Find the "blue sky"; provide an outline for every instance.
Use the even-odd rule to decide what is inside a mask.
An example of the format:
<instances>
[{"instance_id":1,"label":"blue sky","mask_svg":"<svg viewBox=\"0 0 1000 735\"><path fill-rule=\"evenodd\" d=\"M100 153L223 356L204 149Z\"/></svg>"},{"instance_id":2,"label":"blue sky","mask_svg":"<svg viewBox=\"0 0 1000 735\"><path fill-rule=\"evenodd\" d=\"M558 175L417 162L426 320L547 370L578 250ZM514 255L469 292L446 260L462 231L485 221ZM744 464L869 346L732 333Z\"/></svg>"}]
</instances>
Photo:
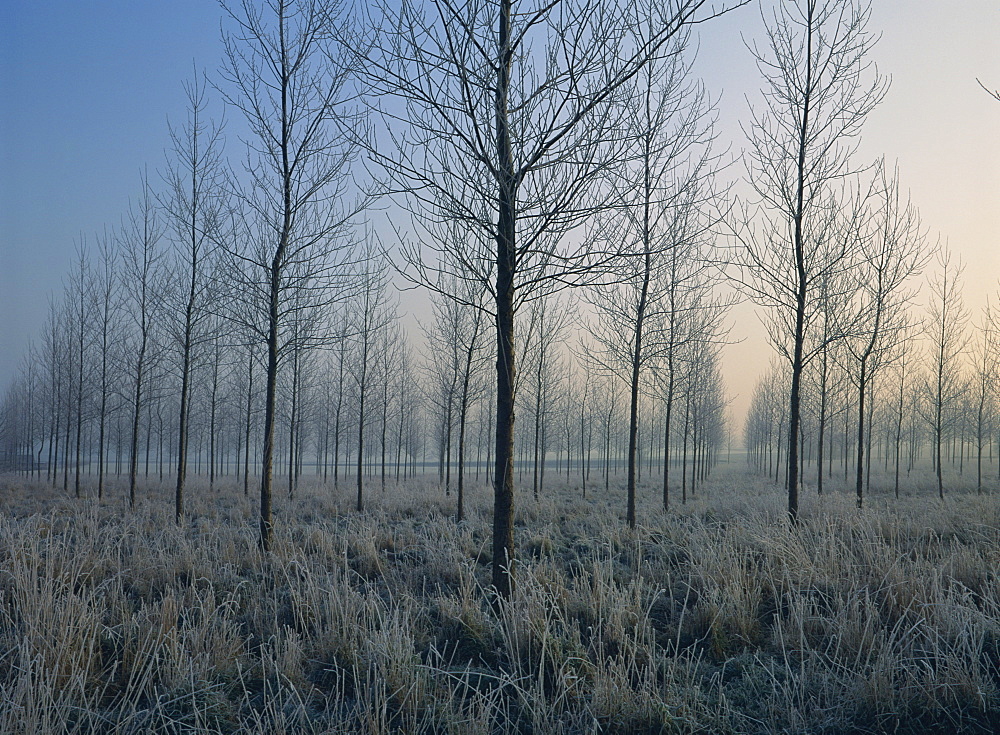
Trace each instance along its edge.
<instances>
[{"instance_id":1,"label":"blue sky","mask_svg":"<svg viewBox=\"0 0 1000 735\"><path fill-rule=\"evenodd\" d=\"M164 161L168 115L180 123L185 108L181 80L191 76L194 62L215 68L219 54L219 5L209 0L48 2L42 1L0 3L0 225L2 318L0 322L0 386L8 383L28 336L37 334L45 315L47 294L59 290L76 242L118 222L137 190L141 169L148 164L152 181Z\"/></svg>"},{"instance_id":2,"label":"blue sky","mask_svg":"<svg viewBox=\"0 0 1000 735\"><path fill-rule=\"evenodd\" d=\"M0 387L12 378L28 338L40 333L50 293L59 293L77 242L119 222L138 186L140 171L147 165L153 182L164 162L168 118L181 123L184 115L183 79L190 78L194 62L214 74L221 57L219 5L213 0L9 1L0 7ZM1000 3L990 0L944 3L939 0L874 0L871 27L883 35L872 57L893 80L889 95L867 122L861 153L869 159L881 154L899 162L901 175L933 236L939 233L969 265L966 278L971 308L978 309L988 293L996 293L1000 264L1000 107L976 85L976 76L1000 89ZM737 157L745 143L739 126L760 86L758 73L741 39L761 36L760 10L754 5L700 27L700 55L695 69L719 101L720 143ZM767 364L769 359L755 317L746 308L735 314L736 335L748 338L728 351L727 365ZM726 370L733 390L748 395L756 375ZM227 153L239 157L239 142L230 131Z\"/></svg>"}]
</instances>

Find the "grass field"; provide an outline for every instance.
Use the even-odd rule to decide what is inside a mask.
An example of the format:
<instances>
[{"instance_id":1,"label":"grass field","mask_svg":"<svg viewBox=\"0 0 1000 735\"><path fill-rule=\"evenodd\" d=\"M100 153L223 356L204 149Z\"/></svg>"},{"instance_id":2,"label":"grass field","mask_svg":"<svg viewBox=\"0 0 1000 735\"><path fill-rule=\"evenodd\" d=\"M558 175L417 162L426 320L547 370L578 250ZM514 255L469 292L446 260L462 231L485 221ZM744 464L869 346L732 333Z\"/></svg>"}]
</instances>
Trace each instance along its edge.
<instances>
[{"instance_id":1,"label":"grass field","mask_svg":"<svg viewBox=\"0 0 1000 735\"><path fill-rule=\"evenodd\" d=\"M135 513L125 510L120 486L100 506L9 475L0 481L0 733L676 733L944 733L1000 731L1000 500L959 487L937 502L931 483L911 482L899 503L878 488L862 513L842 488L820 498L806 489L800 526L788 528L779 489L734 467L722 467L688 504L667 514L656 509L656 477L642 491L638 531L623 526L623 492L592 489L585 501L574 486L547 487L542 500L519 497L517 592L497 613L488 601L491 493L484 487L472 488L470 519L457 526L450 515L453 503L430 478L370 491L370 512L352 512L352 488L306 484L295 499L277 498L274 552L263 556L256 545L255 500L226 485L212 493L195 485L183 527L174 526L169 488L147 488Z\"/></svg>"}]
</instances>

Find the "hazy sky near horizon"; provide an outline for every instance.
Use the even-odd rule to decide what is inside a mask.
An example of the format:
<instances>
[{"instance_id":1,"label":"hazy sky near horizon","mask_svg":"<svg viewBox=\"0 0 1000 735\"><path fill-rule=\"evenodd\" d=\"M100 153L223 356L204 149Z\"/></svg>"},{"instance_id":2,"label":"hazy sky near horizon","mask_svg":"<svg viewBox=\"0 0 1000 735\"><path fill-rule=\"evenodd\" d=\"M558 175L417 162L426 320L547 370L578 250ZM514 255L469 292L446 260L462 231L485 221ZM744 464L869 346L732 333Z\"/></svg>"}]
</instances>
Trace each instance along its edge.
<instances>
[{"instance_id":1,"label":"hazy sky near horizon","mask_svg":"<svg viewBox=\"0 0 1000 735\"><path fill-rule=\"evenodd\" d=\"M0 9L0 292L0 390L12 378L29 340L41 332L50 296L59 297L77 244L120 222L145 166L156 183L169 143L167 121L182 124L186 110L181 81L191 78L194 64L214 75L221 59L220 8L214 0L139 2L132 0L5 2ZM976 313L997 288L1000 271L1000 104L978 87L977 77L992 89L1000 89L1000 1L966 0L959 2L873 0L870 29L883 35L871 56L881 72L892 76L890 92L865 125L860 154L870 160L881 154L898 163L903 186L908 188L932 237L940 236L966 264L967 305ZM739 122L748 120L749 105L761 88L760 76L743 40L763 39L760 5L754 3L699 27L700 49L695 69L719 103L719 145L738 158L746 144ZM744 305L733 312L733 336L744 340L726 349L723 370L740 414L758 377L773 355L752 309ZM240 156L240 142L230 133L226 151L232 157ZM737 176L744 170L739 162L728 170Z\"/></svg>"}]
</instances>

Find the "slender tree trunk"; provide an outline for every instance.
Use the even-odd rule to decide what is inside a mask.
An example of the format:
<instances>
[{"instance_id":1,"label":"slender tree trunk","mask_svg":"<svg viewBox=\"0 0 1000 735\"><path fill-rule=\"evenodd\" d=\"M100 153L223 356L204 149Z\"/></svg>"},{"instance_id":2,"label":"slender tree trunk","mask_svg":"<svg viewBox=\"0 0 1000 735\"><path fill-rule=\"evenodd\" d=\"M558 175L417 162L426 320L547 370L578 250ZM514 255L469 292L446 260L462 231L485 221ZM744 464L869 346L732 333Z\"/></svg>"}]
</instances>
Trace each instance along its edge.
<instances>
[{"instance_id":1,"label":"slender tree trunk","mask_svg":"<svg viewBox=\"0 0 1000 735\"><path fill-rule=\"evenodd\" d=\"M363 486L363 466L364 444L364 433L366 413L367 371L367 333L364 337L365 343L363 353L363 362L359 384L359 405L358 434L356 490L356 510L361 513L364 509Z\"/></svg>"},{"instance_id":2,"label":"slender tree trunk","mask_svg":"<svg viewBox=\"0 0 1000 735\"><path fill-rule=\"evenodd\" d=\"M690 417L690 390L687 390L685 398L685 416L682 445L681 467L682 471L682 504L686 504L687 498L687 466L688 444Z\"/></svg>"},{"instance_id":3,"label":"slender tree trunk","mask_svg":"<svg viewBox=\"0 0 1000 735\"><path fill-rule=\"evenodd\" d=\"M104 491L105 459L107 412L107 397L108 393L107 378L107 347L106 342L102 348L102 381L101 400L99 412L98 464L98 501L103 500Z\"/></svg>"},{"instance_id":4,"label":"slender tree trunk","mask_svg":"<svg viewBox=\"0 0 1000 735\"><path fill-rule=\"evenodd\" d=\"M136 364L136 376L133 408L129 477L129 499L130 507L134 510L136 502L136 489L138 465L138 448L140 415L145 363L146 341L146 331L143 327L140 339L140 347Z\"/></svg>"},{"instance_id":5,"label":"slender tree trunk","mask_svg":"<svg viewBox=\"0 0 1000 735\"><path fill-rule=\"evenodd\" d=\"M153 405L151 400L147 406L147 414L145 438L144 467L143 477L148 480L150 473L151 454L153 425Z\"/></svg>"},{"instance_id":6,"label":"slender tree trunk","mask_svg":"<svg viewBox=\"0 0 1000 735\"><path fill-rule=\"evenodd\" d=\"M817 459L817 495L823 495L823 470L824 448L824 440L826 425L827 399L827 350L824 346L820 370L821 370L820 385L820 408L818 424Z\"/></svg>"},{"instance_id":7,"label":"slender tree trunk","mask_svg":"<svg viewBox=\"0 0 1000 735\"><path fill-rule=\"evenodd\" d=\"M977 427L977 495L982 495L982 468L983 448L984 444L983 437L983 417L984 409L983 404L984 402L981 398L978 410Z\"/></svg>"},{"instance_id":8,"label":"slender tree trunk","mask_svg":"<svg viewBox=\"0 0 1000 735\"><path fill-rule=\"evenodd\" d=\"M464 383L460 410L459 433L458 460L457 494L458 498L456 520L459 522L463 521L465 516L464 501L465 446L467 417L469 379L467 374Z\"/></svg>"},{"instance_id":9,"label":"slender tree trunk","mask_svg":"<svg viewBox=\"0 0 1000 735\"><path fill-rule=\"evenodd\" d=\"M627 523L633 530L636 526L636 490L637 480L636 473L638 457L638 425L639 421L638 398L641 365L643 356L642 350L643 331L649 282L651 270L651 258L648 239L649 199L648 193L649 183L648 166L646 179L647 193L645 208L646 228L644 235L645 245L643 279L636 314L635 329L632 342L630 386L630 401L627 482Z\"/></svg>"},{"instance_id":10,"label":"slender tree trunk","mask_svg":"<svg viewBox=\"0 0 1000 735\"><path fill-rule=\"evenodd\" d=\"M404 426L406 415L404 393L401 387L399 395L399 422L397 428L397 437L394 474L397 485L400 480L404 432ZM477 478L478 476L478 460L479 458L477 454ZM405 466L403 471L405 479Z\"/></svg>"},{"instance_id":11,"label":"slender tree trunk","mask_svg":"<svg viewBox=\"0 0 1000 735\"><path fill-rule=\"evenodd\" d=\"M81 302L80 317L80 335L78 355L78 368L76 414L76 442L75 453L76 457L75 476L75 494L76 498L81 498L81 464L83 411L84 351L84 327L85 313ZM84 285L81 274L81 301L82 302Z\"/></svg>"},{"instance_id":12,"label":"slender tree trunk","mask_svg":"<svg viewBox=\"0 0 1000 735\"><path fill-rule=\"evenodd\" d=\"M269 324L267 340L267 362L265 376L265 398L261 468L259 539L261 549L265 552L270 551L273 528L272 517L272 495L278 358L278 312L280 289L280 264L284 254L285 239L284 235L272 262L269 303ZM290 195L286 188L286 197Z\"/></svg>"},{"instance_id":13,"label":"slender tree trunk","mask_svg":"<svg viewBox=\"0 0 1000 735\"><path fill-rule=\"evenodd\" d=\"M196 284L195 276L192 274L185 314L185 329L182 350L180 406L178 440L177 479L175 489L175 522L179 524L184 512L184 495L187 471L188 433L191 357L192 326ZM198 237L193 223L192 228L192 237Z\"/></svg>"},{"instance_id":14,"label":"slender tree trunk","mask_svg":"<svg viewBox=\"0 0 1000 735\"><path fill-rule=\"evenodd\" d=\"M63 491L68 493L69 481L70 453L70 446L72 423L72 407L73 397L71 384L72 380L71 376L67 374L67 382L70 383L67 387L66 404L65 429L63 456Z\"/></svg>"},{"instance_id":15,"label":"slender tree trunk","mask_svg":"<svg viewBox=\"0 0 1000 735\"><path fill-rule=\"evenodd\" d=\"M252 409L254 357L251 345L248 349L248 380L246 409L245 442L246 448L244 462L243 490L245 496L249 496L249 473L251 454L251 425Z\"/></svg>"},{"instance_id":16,"label":"slender tree trunk","mask_svg":"<svg viewBox=\"0 0 1000 735\"><path fill-rule=\"evenodd\" d=\"M384 492L386 481L386 464L388 413L389 398L388 394L389 376L388 365L384 376L383 385L381 426L381 463L380 470L381 488Z\"/></svg>"},{"instance_id":17,"label":"slender tree trunk","mask_svg":"<svg viewBox=\"0 0 1000 735\"><path fill-rule=\"evenodd\" d=\"M586 465L589 461L589 456L585 442L586 437L585 434L586 416L585 411L587 393L585 388L583 400L581 400L580 423L580 469L582 497L586 499L587 479L588 479ZM569 444L567 443L567 475L569 473L570 457ZM567 442L569 437L567 435Z\"/></svg>"},{"instance_id":18,"label":"slender tree trunk","mask_svg":"<svg viewBox=\"0 0 1000 735\"><path fill-rule=\"evenodd\" d=\"M51 391L52 399L50 407L49 430L47 479L54 487L56 483L58 455L59 420L59 407L61 388L61 381L57 380L56 374L58 369L54 353L52 359Z\"/></svg>"},{"instance_id":19,"label":"slender tree trunk","mask_svg":"<svg viewBox=\"0 0 1000 735\"><path fill-rule=\"evenodd\" d=\"M298 405L298 400L300 369L300 349L294 348L292 359L292 376L291 407L289 421L288 476L287 492L289 499L294 498L294 489L296 457L296 424Z\"/></svg>"},{"instance_id":20,"label":"slender tree trunk","mask_svg":"<svg viewBox=\"0 0 1000 735\"><path fill-rule=\"evenodd\" d=\"M534 426L533 483L532 487L534 500L537 501L539 497L539 462L540 440L542 417L542 378L544 359L544 346L540 326L539 331L539 353L536 371L535 416Z\"/></svg>"},{"instance_id":21,"label":"slender tree trunk","mask_svg":"<svg viewBox=\"0 0 1000 735\"><path fill-rule=\"evenodd\" d=\"M210 490L214 490L217 459L216 454L216 434L217 404L219 363L220 355L217 343L213 359L213 368L210 404L209 455L209 468Z\"/></svg>"},{"instance_id":22,"label":"slender tree trunk","mask_svg":"<svg viewBox=\"0 0 1000 735\"><path fill-rule=\"evenodd\" d=\"M856 459L854 491L857 501L858 511L864 503L864 489L862 485L862 474L864 470L865 448L865 396L868 386L868 368L866 360L861 360L861 371L858 376L858 442Z\"/></svg>"},{"instance_id":23,"label":"slender tree trunk","mask_svg":"<svg viewBox=\"0 0 1000 735\"><path fill-rule=\"evenodd\" d=\"M939 494L939 498L943 501L943 482L941 461L942 455L943 397L943 385L942 370L939 368L937 379L937 391L935 405L935 468Z\"/></svg>"},{"instance_id":24,"label":"slender tree trunk","mask_svg":"<svg viewBox=\"0 0 1000 735\"><path fill-rule=\"evenodd\" d=\"M338 357L338 395L334 421L334 442L333 463L334 485L335 490L339 488L339 465L341 433L341 418L343 402L344 386L344 356L342 352Z\"/></svg>"},{"instance_id":25,"label":"slender tree trunk","mask_svg":"<svg viewBox=\"0 0 1000 735\"><path fill-rule=\"evenodd\" d=\"M805 265L805 250L803 230L807 142L811 132L811 118L813 61L812 54L813 32L813 7L809 6L806 24L806 74L799 130L795 211L793 219L793 245L796 270L795 319L789 415L787 468L788 516L793 524L797 522L799 502L798 493L798 434L800 427L800 387L804 363L803 359L807 280Z\"/></svg>"}]
</instances>

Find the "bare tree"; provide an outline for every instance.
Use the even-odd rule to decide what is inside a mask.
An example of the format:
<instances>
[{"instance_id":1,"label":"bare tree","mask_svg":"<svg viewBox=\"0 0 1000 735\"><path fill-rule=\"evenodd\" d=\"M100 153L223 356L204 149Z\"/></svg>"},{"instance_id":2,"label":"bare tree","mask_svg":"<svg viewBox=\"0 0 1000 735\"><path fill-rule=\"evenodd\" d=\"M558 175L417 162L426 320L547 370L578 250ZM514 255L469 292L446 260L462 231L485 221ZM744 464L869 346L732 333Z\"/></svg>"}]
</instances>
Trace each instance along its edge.
<instances>
[{"instance_id":1,"label":"bare tree","mask_svg":"<svg viewBox=\"0 0 1000 735\"><path fill-rule=\"evenodd\" d=\"M695 495L698 484L706 480L716 461L718 450L725 435L725 411L728 404L721 375L719 355L722 341L712 337L711 330L718 327L718 323L708 322L706 326L708 330L705 337L692 343L689 357L691 364L686 377L687 389L690 400L691 441L692 445L691 494Z\"/></svg>"},{"instance_id":2,"label":"bare tree","mask_svg":"<svg viewBox=\"0 0 1000 735\"><path fill-rule=\"evenodd\" d=\"M289 345L289 371L285 385L288 407L288 472L287 479L288 497L293 498L301 470L302 455L304 444L303 430L307 423L302 416L308 410L303 399L307 392L309 380L313 376L314 346L322 342L326 344L336 338L332 335L320 336L321 330L326 326L322 310L305 308L306 292L301 290L291 295L291 311L288 323Z\"/></svg>"},{"instance_id":3,"label":"bare tree","mask_svg":"<svg viewBox=\"0 0 1000 735\"><path fill-rule=\"evenodd\" d=\"M244 495L249 496L249 479L251 460L253 454L252 445L254 390L254 369L257 363L257 356L255 352L255 344L253 340L249 340L245 346L246 352L244 358L246 365L246 398L244 420L244 444L245 448L244 457L243 487Z\"/></svg>"},{"instance_id":4,"label":"bare tree","mask_svg":"<svg viewBox=\"0 0 1000 735\"><path fill-rule=\"evenodd\" d=\"M894 439L894 497L899 500L902 437L907 406L907 393L913 393L914 354L918 348L916 344L913 321L908 318L900 327L904 332L897 341L896 353L893 360L896 380L893 441Z\"/></svg>"},{"instance_id":5,"label":"bare tree","mask_svg":"<svg viewBox=\"0 0 1000 735\"><path fill-rule=\"evenodd\" d=\"M184 493L188 464L188 431L192 365L196 352L210 337L205 328L209 315L213 283L211 264L214 250L221 237L227 209L225 171L222 158L223 127L207 118L207 80L196 72L193 79L183 85L187 101L187 119L181 129L169 128L172 147L164 177L168 189L161 201L173 233L175 298L171 316L178 317L174 336L179 354L180 385L175 496L175 521L180 524L184 508Z\"/></svg>"},{"instance_id":6,"label":"bare tree","mask_svg":"<svg viewBox=\"0 0 1000 735\"><path fill-rule=\"evenodd\" d=\"M455 276L476 282L492 296L497 346L497 402L494 488L493 585L500 598L510 594L514 556L513 519L514 497L515 311L545 281L566 285L584 281L611 256L607 241L584 247L561 236L581 223L601 202L596 186L624 143L621 101L646 63L664 51L669 40L693 22L706 19L704 0L674 0L662 6L651 38L636 34L635 7L589 0L577 0L520 8L512 1L465 0L458 5L442 0L421 4L406 0L400 4L380 3L382 39L369 63L375 100L392 95L406 105L406 119L386 108L386 117L403 125L390 150L373 152L397 190L408 192L411 211L429 220L463 222L470 231L469 244L453 259L427 265L435 253L410 252L411 277L432 288L438 279L430 270L457 266Z\"/></svg>"},{"instance_id":7,"label":"bare tree","mask_svg":"<svg viewBox=\"0 0 1000 735\"><path fill-rule=\"evenodd\" d=\"M432 321L423 327L426 351L424 366L426 377L427 398L436 408L439 415L438 442L438 467L439 483L443 485L446 497L451 495L452 442L455 406L461 374L461 333L464 327L463 318L468 307L457 298L456 288L467 285L451 278L450 285L440 284L432 299L431 308Z\"/></svg>"},{"instance_id":8,"label":"bare tree","mask_svg":"<svg viewBox=\"0 0 1000 735\"><path fill-rule=\"evenodd\" d=\"M54 487L58 482L59 443L61 424L61 404L63 385L63 374L62 335L64 328L61 311L50 297L49 301L48 316L42 339L41 355L48 382L48 434L47 479Z\"/></svg>"},{"instance_id":9,"label":"bare tree","mask_svg":"<svg viewBox=\"0 0 1000 735\"><path fill-rule=\"evenodd\" d=\"M434 322L425 329L429 353L427 362L433 373L431 378L436 387L434 391L435 402L443 409L442 424L442 460L445 464L445 480L446 494L450 489L451 453L451 435L454 422L453 417L457 403L458 425L457 509L456 520L460 522L465 518L465 466L467 427L470 403L476 396L477 376L484 362L485 324L488 315L483 304L483 294L465 282L453 278L447 283L441 283L432 304Z\"/></svg>"},{"instance_id":10,"label":"bare tree","mask_svg":"<svg viewBox=\"0 0 1000 735\"><path fill-rule=\"evenodd\" d=\"M402 479L407 477L409 463L406 456L410 438L409 433L412 428L411 418L415 407L415 390L412 367L413 363L412 350L404 338L399 347L399 359L394 384L394 389L398 403L397 427L395 449L395 479L397 483Z\"/></svg>"},{"instance_id":11,"label":"bare tree","mask_svg":"<svg viewBox=\"0 0 1000 735\"><path fill-rule=\"evenodd\" d=\"M296 346L290 328L296 311L322 307L341 296L350 252L352 223L364 203L351 196L349 169L357 151L348 132L361 124L349 106L354 95L351 85L357 59L346 47L351 41L349 9L336 2L313 0L267 0L262 6L249 0L224 4L232 29L225 34L224 93L227 102L242 112L252 133L244 169L249 181L239 192L247 228L227 249L243 263L247 279L233 295L238 316L266 347L264 382L265 394L260 497L260 545L269 550L272 530L271 509L275 438L275 411L279 366Z\"/></svg>"},{"instance_id":12,"label":"bare tree","mask_svg":"<svg viewBox=\"0 0 1000 735\"><path fill-rule=\"evenodd\" d=\"M396 305L389 302L387 287L388 266L386 262L372 251L365 259L360 277L358 298L354 305L352 319L349 331L352 343L353 359L350 374L356 386L358 406L357 412L356 510L360 513L364 508L364 479L363 475L366 431L370 420L369 410L376 355L383 333L396 319Z\"/></svg>"},{"instance_id":13,"label":"bare tree","mask_svg":"<svg viewBox=\"0 0 1000 735\"><path fill-rule=\"evenodd\" d=\"M880 162L875 188L867 206L855 213L855 224L863 229L858 238L860 261L850 270L853 278L851 305L854 315L848 328L848 338L845 343L854 361L852 376L858 389L858 417L856 459L856 500L859 510L863 503L863 474L865 446L865 409L870 382L885 365L901 340L909 338L906 312L915 294L914 288L907 288L909 280L920 272L927 260L926 241L915 209L909 200L903 201L900 191L897 171L890 176Z\"/></svg>"},{"instance_id":14,"label":"bare tree","mask_svg":"<svg viewBox=\"0 0 1000 735\"><path fill-rule=\"evenodd\" d=\"M529 323L525 340L525 362L533 374L531 382L532 398L532 414L534 418L532 492L534 499L538 501L540 488L544 481L544 462L547 451L547 419L554 390L554 367L558 360L557 348L565 339L576 312L573 302L559 301L557 296L544 296L532 302L528 317Z\"/></svg>"},{"instance_id":15,"label":"bare tree","mask_svg":"<svg viewBox=\"0 0 1000 735\"><path fill-rule=\"evenodd\" d=\"M979 328L976 341L972 347L972 396L975 406L975 426L977 457L977 495L983 493L982 464L984 446L994 427L998 373L1000 369L1000 343L998 339L997 317L993 308L988 303L984 310L982 323Z\"/></svg>"},{"instance_id":16,"label":"bare tree","mask_svg":"<svg viewBox=\"0 0 1000 735\"><path fill-rule=\"evenodd\" d=\"M816 356L812 365L818 403L817 430L817 494L823 495L823 477L824 441L833 412L831 405L831 389L836 380L834 376L838 356L834 352L837 346L837 340L843 333L844 317L849 289L838 282L848 274L828 271L819 279L817 293L818 309L817 326L812 338L816 341Z\"/></svg>"},{"instance_id":17,"label":"bare tree","mask_svg":"<svg viewBox=\"0 0 1000 735\"><path fill-rule=\"evenodd\" d=\"M99 263L95 277L94 287L96 303L96 318L100 353L99 384L100 403L98 410L98 500L102 499L104 492L107 428L113 364L113 350L116 342L120 337L117 314L123 297L120 290L119 254L115 247L113 235L105 232L98 242Z\"/></svg>"},{"instance_id":18,"label":"bare tree","mask_svg":"<svg viewBox=\"0 0 1000 735\"><path fill-rule=\"evenodd\" d=\"M961 393L962 383L960 370L968 339L965 329L968 321L968 313L963 304L961 288L962 264L953 264L950 250L946 247L939 251L937 260L940 271L929 280L930 294L925 325L925 336L928 342L928 376L926 391L928 396L927 417L933 433L935 469L939 496L943 500L942 447L945 432L951 425L950 411Z\"/></svg>"},{"instance_id":19,"label":"bare tree","mask_svg":"<svg viewBox=\"0 0 1000 735\"><path fill-rule=\"evenodd\" d=\"M380 343L377 347L377 365L380 394L380 418L379 437L380 459L380 485L384 492L386 486L389 427L392 409L396 408L399 396L392 391L397 375L401 368L404 337L398 318L398 312L394 310L390 315L390 321L386 328L381 331Z\"/></svg>"},{"instance_id":20,"label":"bare tree","mask_svg":"<svg viewBox=\"0 0 1000 735\"><path fill-rule=\"evenodd\" d=\"M634 528L640 391L650 364L664 355L671 362L677 336L678 305L690 277L704 269L700 245L710 221L705 212L712 204L710 184L714 171L710 154L713 133L710 104L702 86L689 82L688 35L685 31L671 39L669 56L649 62L640 74L639 95L628 104L627 124L633 136L628 156L612 176L618 206L608 213L608 229L626 241L624 257L615 270L611 283L595 290L592 301L604 326L594 337L611 361L620 352L630 393L629 439L627 481L627 523ZM640 26L644 38L652 38L656 29L652 16ZM672 400L672 385L666 390Z\"/></svg>"},{"instance_id":21,"label":"bare tree","mask_svg":"<svg viewBox=\"0 0 1000 735\"><path fill-rule=\"evenodd\" d=\"M146 381L149 365L148 361L156 308L160 304L161 276L159 269L163 255L160 246L162 227L152 191L145 175L143 175L141 192L130 208L127 218L119 235L124 268L125 286L129 299L129 312L133 327L127 352L130 357L132 386L131 406L132 410L129 462L129 506L135 508L139 452L140 422L144 395L148 388Z\"/></svg>"},{"instance_id":22,"label":"bare tree","mask_svg":"<svg viewBox=\"0 0 1000 735\"><path fill-rule=\"evenodd\" d=\"M888 82L876 72L867 56L876 39L866 30L871 11L865 0L798 0L778 4L767 24L767 48L751 47L766 83L763 108L755 114L747 131L750 141L747 178L758 198L757 211L744 219L737 235L744 246L739 253L740 281L752 299L772 309L772 328L784 338L777 348L791 364L788 422L787 483L789 517L794 523L798 514L800 399L803 371L811 356L806 353L807 334L818 311L816 291L826 274L845 263L844 241L833 243L827 236L836 205L829 187L853 171L852 157L864 119L884 96Z\"/></svg>"},{"instance_id":23,"label":"bare tree","mask_svg":"<svg viewBox=\"0 0 1000 735\"><path fill-rule=\"evenodd\" d=\"M31 474L33 454L32 443L33 437L31 432L32 422L33 396L36 385L32 361L27 354L19 366L17 375L6 388L0 402L0 469L5 472L23 472L26 476Z\"/></svg>"},{"instance_id":24,"label":"bare tree","mask_svg":"<svg viewBox=\"0 0 1000 735\"><path fill-rule=\"evenodd\" d=\"M72 347L71 364L73 371L73 380L71 386L74 406L75 442L74 477L74 493L76 498L81 498L82 437L84 418L85 372L88 361L87 347L91 343L89 332L92 325L92 279L88 253L85 242L80 242L77 247L76 258L67 286L67 300Z\"/></svg>"},{"instance_id":25,"label":"bare tree","mask_svg":"<svg viewBox=\"0 0 1000 735\"><path fill-rule=\"evenodd\" d=\"M337 337L332 350L333 373L335 374L336 400L334 411L334 422L333 471L335 488L339 487L342 429L342 421L346 400L347 372L349 368L349 356L350 343L348 339L350 332L350 325L348 313L345 309L340 309L335 316L333 331Z\"/></svg>"},{"instance_id":26,"label":"bare tree","mask_svg":"<svg viewBox=\"0 0 1000 735\"><path fill-rule=\"evenodd\" d=\"M218 464L217 449L217 442L223 423L219 421L219 410L222 397L222 391L226 376L224 372L229 368L230 361L224 356L224 350L222 330L216 319L214 324L210 323L205 332L210 336L207 346L207 363L205 367L208 373L208 443L208 461L209 491L214 489ZM175 502L175 520L180 520L176 513L177 506Z\"/></svg>"},{"instance_id":27,"label":"bare tree","mask_svg":"<svg viewBox=\"0 0 1000 735\"><path fill-rule=\"evenodd\" d=\"M748 460L762 473L768 476L774 475L774 481L778 483L781 472L781 453L787 425L787 415L781 408L780 394L787 391L788 378L787 362L772 362L767 372L758 380L753 393L744 429L744 439L749 451Z\"/></svg>"}]
</instances>

